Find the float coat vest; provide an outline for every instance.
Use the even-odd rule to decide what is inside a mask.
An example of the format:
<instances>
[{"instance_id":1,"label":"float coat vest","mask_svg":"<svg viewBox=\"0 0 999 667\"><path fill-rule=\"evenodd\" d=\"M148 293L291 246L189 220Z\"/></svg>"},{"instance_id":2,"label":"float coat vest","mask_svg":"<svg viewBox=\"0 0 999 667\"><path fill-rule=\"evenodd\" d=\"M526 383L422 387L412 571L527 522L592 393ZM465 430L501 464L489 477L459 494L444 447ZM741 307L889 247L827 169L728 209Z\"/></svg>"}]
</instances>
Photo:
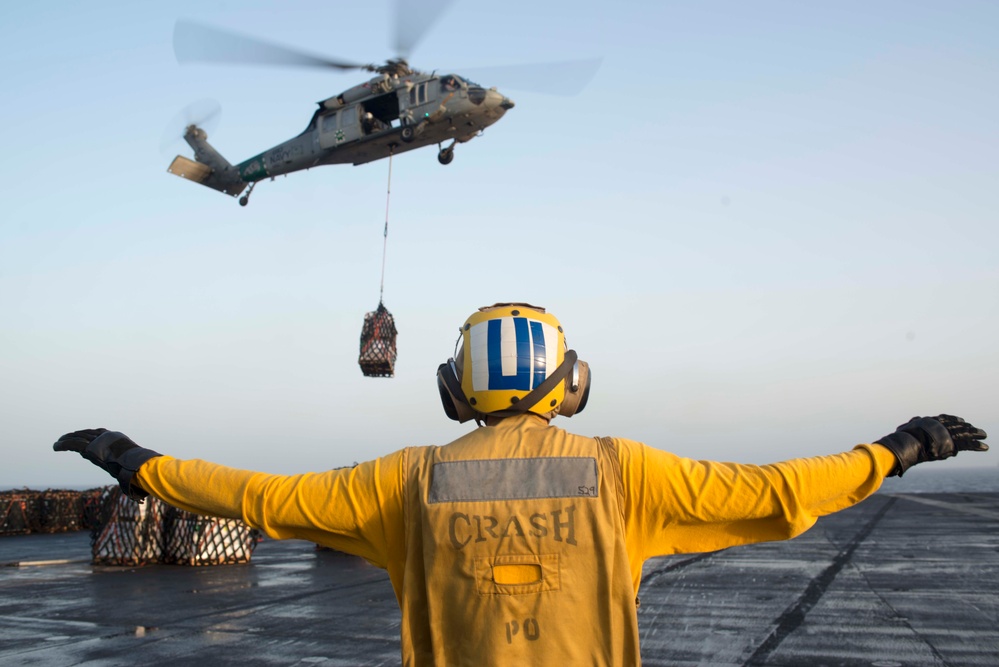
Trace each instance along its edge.
<instances>
[{"instance_id":1,"label":"float coat vest","mask_svg":"<svg viewBox=\"0 0 999 667\"><path fill-rule=\"evenodd\" d=\"M503 665L632 665L640 663L635 592L624 539L623 494L618 458L611 440L589 438L550 428L541 420L508 420L476 430L447 446L409 449L405 500L406 560L402 597L402 652L406 665L481 666L491 660ZM452 636L460 627L467 636Z\"/></svg>"},{"instance_id":2,"label":"float coat vest","mask_svg":"<svg viewBox=\"0 0 999 667\"><path fill-rule=\"evenodd\" d=\"M655 556L713 551L742 544L791 538L807 530L821 516L843 509L873 494L897 462L892 452L883 446L863 444L848 452L760 466L687 459L625 439L595 439L569 434L533 414L477 429L445 447L407 448L349 468L285 476L231 468L204 461L157 456L144 463L134 478L143 490L176 507L201 514L237 518L275 538L307 540L357 555L387 570L402 611L402 663L408 667L431 665L634 665L639 663L635 597L645 560Z\"/></svg>"}]
</instances>

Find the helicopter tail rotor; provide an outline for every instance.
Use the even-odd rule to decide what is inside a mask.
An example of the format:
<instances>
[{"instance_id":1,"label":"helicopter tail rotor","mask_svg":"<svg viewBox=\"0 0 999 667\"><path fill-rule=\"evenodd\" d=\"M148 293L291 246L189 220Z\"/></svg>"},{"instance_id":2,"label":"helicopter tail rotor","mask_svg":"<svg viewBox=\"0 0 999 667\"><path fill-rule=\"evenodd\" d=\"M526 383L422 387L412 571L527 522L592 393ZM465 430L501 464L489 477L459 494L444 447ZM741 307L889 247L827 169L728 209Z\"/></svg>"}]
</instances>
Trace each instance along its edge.
<instances>
[{"instance_id":1,"label":"helicopter tail rotor","mask_svg":"<svg viewBox=\"0 0 999 667\"><path fill-rule=\"evenodd\" d=\"M239 195L248 185L242 178L238 168L230 163L207 142L208 131L216 126L222 109L217 101L210 99L203 99L187 106L174 116L164 132L161 144L161 152L166 152L182 139L194 150L194 160L178 154L168 167L168 171L187 180L191 180L234 197Z\"/></svg>"},{"instance_id":2,"label":"helicopter tail rotor","mask_svg":"<svg viewBox=\"0 0 999 667\"><path fill-rule=\"evenodd\" d=\"M219 124L221 113L221 106L217 100L206 98L192 103L180 110L171 120L165 128L160 141L160 154L167 154L176 150L177 146L183 139L189 127L194 126L208 134L214 131Z\"/></svg>"}]
</instances>

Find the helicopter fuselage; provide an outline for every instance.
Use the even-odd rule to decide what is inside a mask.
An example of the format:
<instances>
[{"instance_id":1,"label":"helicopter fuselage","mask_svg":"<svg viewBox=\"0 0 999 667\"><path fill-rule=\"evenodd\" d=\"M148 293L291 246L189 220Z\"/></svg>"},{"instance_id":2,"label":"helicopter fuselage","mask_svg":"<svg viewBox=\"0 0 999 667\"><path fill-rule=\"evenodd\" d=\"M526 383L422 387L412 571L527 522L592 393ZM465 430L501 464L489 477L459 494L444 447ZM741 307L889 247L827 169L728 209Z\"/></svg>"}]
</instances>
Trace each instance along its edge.
<instances>
[{"instance_id":1,"label":"helicopter fuselage","mask_svg":"<svg viewBox=\"0 0 999 667\"><path fill-rule=\"evenodd\" d=\"M494 89L485 89L453 75L419 75L402 78L383 75L322 102L305 130L299 135L237 165L240 178L247 183L316 166L335 164L362 164L425 146L451 141L459 143L468 141L501 118L514 104Z\"/></svg>"},{"instance_id":2,"label":"helicopter fuselage","mask_svg":"<svg viewBox=\"0 0 999 667\"><path fill-rule=\"evenodd\" d=\"M244 207L256 183L265 179L322 165L343 164L362 164L433 144L439 145L438 161L448 165L453 159L455 145L472 139L503 116L515 104L494 88L486 89L455 75L424 74L407 70L402 74L386 73L321 102L305 130L297 136L236 165L232 165L207 142L207 134L195 125L188 126L184 138L195 151L195 161L178 155L167 170L188 180L193 180L231 196L239 196L249 185L250 191L239 199Z\"/></svg>"}]
</instances>

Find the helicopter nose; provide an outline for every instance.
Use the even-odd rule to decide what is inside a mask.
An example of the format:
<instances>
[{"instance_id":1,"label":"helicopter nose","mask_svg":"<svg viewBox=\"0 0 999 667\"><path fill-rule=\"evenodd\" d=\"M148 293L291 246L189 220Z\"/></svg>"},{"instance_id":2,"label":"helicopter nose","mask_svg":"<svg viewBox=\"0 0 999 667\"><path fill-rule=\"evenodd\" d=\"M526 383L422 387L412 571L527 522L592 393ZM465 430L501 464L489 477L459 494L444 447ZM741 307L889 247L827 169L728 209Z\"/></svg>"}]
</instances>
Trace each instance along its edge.
<instances>
[{"instance_id":1,"label":"helicopter nose","mask_svg":"<svg viewBox=\"0 0 999 667\"><path fill-rule=\"evenodd\" d=\"M514 108L514 102L494 89L490 89L487 93L487 97L486 102L488 106L494 108L499 107L505 111Z\"/></svg>"}]
</instances>

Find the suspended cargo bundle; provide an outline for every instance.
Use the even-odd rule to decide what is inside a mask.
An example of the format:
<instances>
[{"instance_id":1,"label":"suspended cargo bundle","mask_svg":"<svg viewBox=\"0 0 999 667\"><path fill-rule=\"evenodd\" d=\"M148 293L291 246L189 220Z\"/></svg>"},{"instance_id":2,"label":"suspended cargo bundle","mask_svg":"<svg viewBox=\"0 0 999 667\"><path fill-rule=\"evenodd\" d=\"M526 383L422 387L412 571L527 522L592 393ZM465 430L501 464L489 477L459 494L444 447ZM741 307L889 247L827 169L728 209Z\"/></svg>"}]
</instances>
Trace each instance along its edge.
<instances>
[{"instance_id":1,"label":"suspended cargo bundle","mask_svg":"<svg viewBox=\"0 0 999 667\"><path fill-rule=\"evenodd\" d=\"M381 301L377 309L365 315L360 341L360 349L359 362L363 375L367 377L393 377L397 351L396 345L397 333L393 317Z\"/></svg>"},{"instance_id":2,"label":"suspended cargo bundle","mask_svg":"<svg viewBox=\"0 0 999 667\"><path fill-rule=\"evenodd\" d=\"M383 252L379 301L377 309L365 315L360 341L359 365L365 377L386 377L390 378L394 376L394 366L397 356L396 340L397 332L393 317L383 304L385 269L387 246L389 202L391 190L392 152L390 147L385 220L383 235Z\"/></svg>"}]
</instances>

